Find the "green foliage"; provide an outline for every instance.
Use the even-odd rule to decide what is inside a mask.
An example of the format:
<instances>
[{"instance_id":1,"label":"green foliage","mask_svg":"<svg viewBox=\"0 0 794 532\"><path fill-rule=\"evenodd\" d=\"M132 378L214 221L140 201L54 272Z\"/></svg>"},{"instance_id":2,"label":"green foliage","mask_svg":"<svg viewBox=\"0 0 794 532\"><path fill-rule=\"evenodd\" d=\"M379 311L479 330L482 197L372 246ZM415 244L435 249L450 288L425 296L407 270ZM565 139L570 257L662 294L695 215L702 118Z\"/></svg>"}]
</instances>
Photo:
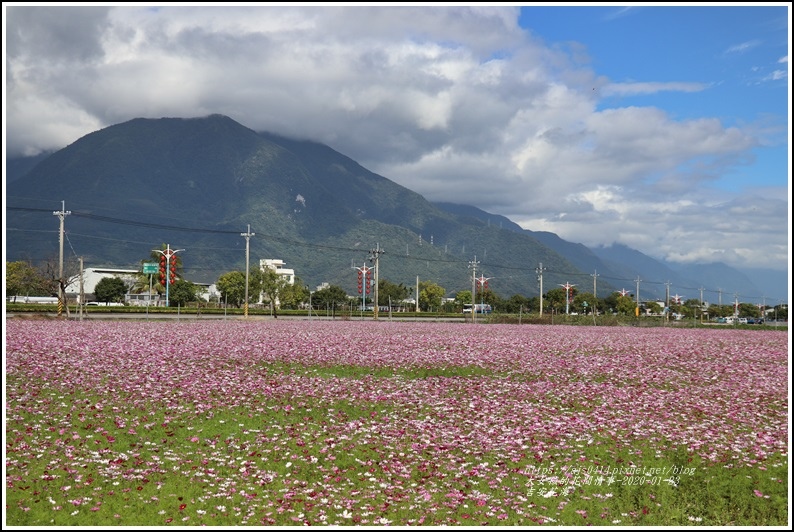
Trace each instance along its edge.
<instances>
[{"instance_id":1,"label":"green foliage","mask_svg":"<svg viewBox=\"0 0 794 532\"><path fill-rule=\"evenodd\" d=\"M566 308L566 290L561 287L555 287L555 288L548 290L544 296L544 304L549 310L553 310L559 313L564 313ZM575 288L568 291L571 297L575 297Z\"/></svg>"},{"instance_id":2,"label":"green foliage","mask_svg":"<svg viewBox=\"0 0 794 532\"><path fill-rule=\"evenodd\" d=\"M654 301L649 301L644 304L646 309L652 314L660 314L664 310L663 307L656 302Z\"/></svg>"},{"instance_id":3,"label":"green foliage","mask_svg":"<svg viewBox=\"0 0 794 532\"><path fill-rule=\"evenodd\" d=\"M281 294L286 291L286 288L290 285L284 277L280 275L273 269L266 268L261 270L258 276L261 281L261 291L265 298L265 301L269 303L273 312L273 316L277 318L277 310L279 306Z\"/></svg>"},{"instance_id":4,"label":"green foliage","mask_svg":"<svg viewBox=\"0 0 794 532\"><path fill-rule=\"evenodd\" d=\"M457 306L462 308L464 304L472 304L472 292L469 290L462 290L457 292L454 303Z\"/></svg>"},{"instance_id":5,"label":"green foliage","mask_svg":"<svg viewBox=\"0 0 794 532\"><path fill-rule=\"evenodd\" d=\"M378 297L380 301L380 305L388 305L390 301L393 305L408 298L411 290L402 283L396 284L384 279L379 279L378 288Z\"/></svg>"},{"instance_id":6,"label":"green foliage","mask_svg":"<svg viewBox=\"0 0 794 532\"><path fill-rule=\"evenodd\" d=\"M347 293L340 287L336 285L331 285L313 293L312 298L312 307L321 309L326 308L334 309L338 307L342 307L346 305L349 299Z\"/></svg>"},{"instance_id":7,"label":"green foliage","mask_svg":"<svg viewBox=\"0 0 794 532\"><path fill-rule=\"evenodd\" d=\"M123 302L125 294L127 293L127 287L122 279L115 277L105 277L100 280L95 287L94 294L97 301L102 302Z\"/></svg>"},{"instance_id":8,"label":"green foliage","mask_svg":"<svg viewBox=\"0 0 794 532\"><path fill-rule=\"evenodd\" d=\"M309 301L309 290L302 280L299 276L295 276L292 284L286 284L279 294L280 309L297 309L301 303Z\"/></svg>"},{"instance_id":9,"label":"green foliage","mask_svg":"<svg viewBox=\"0 0 794 532\"><path fill-rule=\"evenodd\" d=\"M240 308L245 300L245 272L233 271L221 275L216 283L216 287L220 293L220 300L225 303Z\"/></svg>"},{"instance_id":10,"label":"green foliage","mask_svg":"<svg viewBox=\"0 0 794 532\"><path fill-rule=\"evenodd\" d=\"M169 287L169 306L185 306L186 304L197 300L197 287L195 284L183 279L179 279Z\"/></svg>"},{"instance_id":11,"label":"green foliage","mask_svg":"<svg viewBox=\"0 0 794 532\"><path fill-rule=\"evenodd\" d=\"M441 306L442 299L444 296L445 292L444 288L431 281L423 281L419 283L419 305L421 310L426 311L433 309L438 310Z\"/></svg>"},{"instance_id":12,"label":"green foliage","mask_svg":"<svg viewBox=\"0 0 794 532\"><path fill-rule=\"evenodd\" d=\"M6 262L6 295L9 296L48 296L53 295L50 284L34 267L23 261L16 261L14 262Z\"/></svg>"}]
</instances>

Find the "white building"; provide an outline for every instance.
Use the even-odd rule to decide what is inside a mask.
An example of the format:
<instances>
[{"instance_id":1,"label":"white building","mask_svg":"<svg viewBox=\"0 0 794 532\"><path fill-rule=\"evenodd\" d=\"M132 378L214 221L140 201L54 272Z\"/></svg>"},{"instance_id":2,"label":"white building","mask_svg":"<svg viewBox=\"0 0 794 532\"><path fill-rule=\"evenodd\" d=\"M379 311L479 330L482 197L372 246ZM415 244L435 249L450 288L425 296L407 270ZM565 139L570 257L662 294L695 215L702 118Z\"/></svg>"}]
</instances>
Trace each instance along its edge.
<instances>
[{"instance_id":1,"label":"white building","mask_svg":"<svg viewBox=\"0 0 794 532\"><path fill-rule=\"evenodd\" d=\"M263 273L267 269L274 270L276 274L284 278L289 285L293 285L295 280L295 274L294 269L284 268L285 262L280 259L260 259L260 268ZM262 304L264 301L264 297L260 295L259 303ZM274 305L278 308L280 304L277 298Z\"/></svg>"},{"instance_id":2,"label":"white building","mask_svg":"<svg viewBox=\"0 0 794 532\"><path fill-rule=\"evenodd\" d=\"M290 285L294 284L295 277L295 273L293 269L284 268L285 263L283 260L277 259L260 259L260 268L263 272L267 269L272 269L279 275L285 278Z\"/></svg>"},{"instance_id":3,"label":"white building","mask_svg":"<svg viewBox=\"0 0 794 532\"><path fill-rule=\"evenodd\" d=\"M97 285L103 278L120 278L127 287L127 293L125 297L125 303L131 305L157 305L165 301L165 296L155 293L149 294L148 286L141 294L130 294L130 289L139 280L140 270L109 268L84 268L83 273L83 290L86 302L94 300L94 292ZM196 296L205 301L220 300L220 294L215 284L194 283L197 287ZM80 278L79 274L70 279L65 291L68 299L73 298L80 303ZM157 275L153 275L152 286L154 291L158 282Z\"/></svg>"},{"instance_id":4,"label":"white building","mask_svg":"<svg viewBox=\"0 0 794 532\"><path fill-rule=\"evenodd\" d=\"M98 283L105 278L119 278L125 283L128 291L136 281L139 270L122 269L112 268L84 268L82 278L82 291L86 298L86 302L94 299L93 294ZM78 274L69 280L65 290L67 298L74 297L80 303L80 275Z\"/></svg>"}]
</instances>

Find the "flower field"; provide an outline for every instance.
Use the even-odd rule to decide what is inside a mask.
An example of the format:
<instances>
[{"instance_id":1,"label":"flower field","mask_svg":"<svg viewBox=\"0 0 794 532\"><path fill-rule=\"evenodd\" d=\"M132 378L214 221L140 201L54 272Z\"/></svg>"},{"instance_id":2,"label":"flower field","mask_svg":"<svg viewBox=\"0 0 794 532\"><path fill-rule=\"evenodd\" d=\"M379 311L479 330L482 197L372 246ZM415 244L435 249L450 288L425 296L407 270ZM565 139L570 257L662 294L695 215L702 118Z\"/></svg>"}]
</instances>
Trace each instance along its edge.
<instances>
[{"instance_id":1,"label":"flower field","mask_svg":"<svg viewBox=\"0 0 794 532\"><path fill-rule=\"evenodd\" d=\"M789 521L788 342L787 332L747 330L297 320L182 322L10 320L6 320L5 524L11 526L457 525L735 525L784 526Z\"/></svg>"}]
</instances>

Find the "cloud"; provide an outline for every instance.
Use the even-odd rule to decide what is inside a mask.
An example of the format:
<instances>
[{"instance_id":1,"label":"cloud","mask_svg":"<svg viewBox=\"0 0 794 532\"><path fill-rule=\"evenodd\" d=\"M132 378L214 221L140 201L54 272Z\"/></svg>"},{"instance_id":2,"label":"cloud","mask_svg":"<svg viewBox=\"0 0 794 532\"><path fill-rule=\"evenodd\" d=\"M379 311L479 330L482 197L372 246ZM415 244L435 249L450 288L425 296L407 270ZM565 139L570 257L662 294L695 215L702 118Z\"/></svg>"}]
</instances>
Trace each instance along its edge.
<instances>
[{"instance_id":1,"label":"cloud","mask_svg":"<svg viewBox=\"0 0 794 532\"><path fill-rule=\"evenodd\" d=\"M788 72L783 70L774 70L772 73L764 77L761 81L775 81L788 78Z\"/></svg>"},{"instance_id":2,"label":"cloud","mask_svg":"<svg viewBox=\"0 0 794 532\"><path fill-rule=\"evenodd\" d=\"M682 119L661 107L607 107L606 97L705 92L714 85L696 81L619 83L596 74L579 49L568 52L543 45L518 25L518 8L477 6L282 7L130 6L110 7L7 7L8 34L6 103L8 156L62 147L95 130L138 117L227 115L252 129L323 142L370 169L433 200L471 204L508 217L530 229L554 231L568 239L590 245L620 241L644 251L683 257L715 255L699 243L730 248L733 259L750 262L733 244L744 238L768 259L780 260L781 232L766 233L768 244L736 227L713 201L722 175L745 162L761 142L752 125L728 126L717 118ZM788 196L784 186L759 216L778 216ZM728 50L747 50L759 42L749 41ZM729 205L733 198L725 195L721 204Z\"/></svg>"},{"instance_id":3,"label":"cloud","mask_svg":"<svg viewBox=\"0 0 794 532\"><path fill-rule=\"evenodd\" d=\"M708 84L692 82L635 82L631 83L610 83L598 89L602 94L602 96L628 96L659 93L660 92L698 92L708 89Z\"/></svg>"},{"instance_id":4,"label":"cloud","mask_svg":"<svg viewBox=\"0 0 794 532\"><path fill-rule=\"evenodd\" d=\"M733 45L726 49L725 53L743 53L748 51L760 45L762 43L758 40L751 40L739 44Z\"/></svg>"}]
</instances>

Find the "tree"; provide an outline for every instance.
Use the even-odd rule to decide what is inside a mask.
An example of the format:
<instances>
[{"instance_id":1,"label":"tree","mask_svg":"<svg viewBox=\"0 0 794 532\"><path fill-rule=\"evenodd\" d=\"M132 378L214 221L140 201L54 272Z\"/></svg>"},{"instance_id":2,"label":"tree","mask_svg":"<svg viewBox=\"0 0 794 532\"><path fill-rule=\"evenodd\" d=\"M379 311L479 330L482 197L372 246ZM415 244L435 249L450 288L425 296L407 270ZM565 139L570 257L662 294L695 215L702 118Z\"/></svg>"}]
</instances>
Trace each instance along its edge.
<instances>
[{"instance_id":1,"label":"tree","mask_svg":"<svg viewBox=\"0 0 794 532\"><path fill-rule=\"evenodd\" d=\"M269 268L265 268L259 275L261 282L261 292L270 303L273 312L273 316L277 318L277 308L281 305L280 296L286 289L289 284L287 280L273 269Z\"/></svg>"},{"instance_id":2,"label":"tree","mask_svg":"<svg viewBox=\"0 0 794 532\"><path fill-rule=\"evenodd\" d=\"M64 262L63 273L63 278L59 278L60 268L60 263L59 258L54 257L43 262L37 269L42 280L42 287L48 296L59 296L59 284L64 290L79 279L79 265L77 261L68 260Z\"/></svg>"},{"instance_id":3,"label":"tree","mask_svg":"<svg viewBox=\"0 0 794 532\"><path fill-rule=\"evenodd\" d=\"M292 284L287 284L284 288L279 296L279 299L281 308L297 309L301 303L309 300L309 290L299 276L295 276Z\"/></svg>"},{"instance_id":4,"label":"tree","mask_svg":"<svg viewBox=\"0 0 794 532\"><path fill-rule=\"evenodd\" d=\"M419 283L419 302L420 310L427 311L434 308L437 309L441 307L441 302L445 292L444 288L431 281L423 281Z\"/></svg>"},{"instance_id":5,"label":"tree","mask_svg":"<svg viewBox=\"0 0 794 532\"><path fill-rule=\"evenodd\" d=\"M598 300L592 293L584 292L576 295L573 300L572 307L576 312L580 312L584 314L588 314L597 311Z\"/></svg>"},{"instance_id":6,"label":"tree","mask_svg":"<svg viewBox=\"0 0 794 532\"><path fill-rule=\"evenodd\" d=\"M456 293L455 300L455 304L461 308L466 304L472 304L472 292L469 290L462 290Z\"/></svg>"},{"instance_id":7,"label":"tree","mask_svg":"<svg viewBox=\"0 0 794 532\"><path fill-rule=\"evenodd\" d=\"M702 312L700 301L697 299L692 298L686 300L681 307L681 313L687 318L701 317L700 316Z\"/></svg>"},{"instance_id":8,"label":"tree","mask_svg":"<svg viewBox=\"0 0 794 532\"><path fill-rule=\"evenodd\" d=\"M562 287L550 289L544 296L544 305L549 307L558 313L564 312L566 308L566 290Z\"/></svg>"},{"instance_id":9,"label":"tree","mask_svg":"<svg viewBox=\"0 0 794 532\"><path fill-rule=\"evenodd\" d=\"M755 304L749 303L739 303L739 317L747 317L756 318L760 317L761 312L759 308Z\"/></svg>"},{"instance_id":10,"label":"tree","mask_svg":"<svg viewBox=\"0 0 794 532\"><path fill-rule=\"evenodd\" d=\"M186 306L187 303L196 301L197 297L197 286L193 283L179 278L169 289L169 304L177 306Z\"/></svg>"},{"instance_id":11,"label":"tree","mask_svg":"<svg viewBox=\"0 0 794 532\"><path fill-rule=\"evenodd\" d=\"M401 282L399 285L392 283L385 279L380 279L378 283L378 296L381 305L395 304L408 298L410 292L408 287L404 286Z\"/></svg>"},{"instance_id":12,"label":"tree","mask_svg":"<svg viewBox=\"0 0 794 532\"><path fill-rule=\"evenodd\" d=\"M233 271L221 275L216 283L217 288L221 296L221 300L238 308L240 308L245 298L245 272Z\"/></svg>"},{"instance_id":13,"label":"tree","mask_svg":"<svg viewBox=\"0 0 794 532\"><path fill-rule=\"evenodd\" d=\"M656 315L661 314L664 309L661 305L654 301L648 301L643 304L650 314L654 314Z\"/></svg>"},{"instance_id":14,"label":"tree","mask_svg":"<svg viewBox=\"0 0 794 532\"><path fill-rule=\"evenodd\" d=\"M335 307L347 304L349 298L345 291L340 287L336 285L331 285L313 293L312 300L313 306L320 309L324 307L332 309L335 314Z\"/></svg>"},{"instance_id":15,"label":"tree","mask_svg":"<svg viewBox=\"0 0 794 532\"><path fill-rule=\"evenodd\" d=\"M100 280L95 287L94 294L97 301L106 303L113 302L123 302L125 294L127 293L127 287L123 280L117 277L105 277Z\"/></svg>"},{"instance_id":16,"label":"tree","mask_svg":"<svg viewBox=\"0 0 794 532\"><path fill-rule=\"evenodd\" d=\"M6 262L6 296L45 296L50 294L46 280L42 278L36 268L29 264L23 261L18 261L14 262Z\"/></svg>"},{"instance_id":17,"label":"tree","mask_svg":"<svg viewBox=\"0 0 794 532\"><path fill-rule=\"evenodd\" d=\"M618 314L625 315L634 315L636 310L636 304L630 295L622 295L618 294L615 310Z\"/></svg>"},{"instance_id":18,"label":"tree","mask_svg":"<svg viewBox=\"0 0 794 532\"><path fill-rule=\"evenodd\" d=\"M475 303L479 303L491 305L492 307L496 307L498 305L502 302L501 298L494 292L490 289L486 287L483 291L482 287L478 287L477 293L475 299L476 299Z\"/></svg>"}]
</instances>

